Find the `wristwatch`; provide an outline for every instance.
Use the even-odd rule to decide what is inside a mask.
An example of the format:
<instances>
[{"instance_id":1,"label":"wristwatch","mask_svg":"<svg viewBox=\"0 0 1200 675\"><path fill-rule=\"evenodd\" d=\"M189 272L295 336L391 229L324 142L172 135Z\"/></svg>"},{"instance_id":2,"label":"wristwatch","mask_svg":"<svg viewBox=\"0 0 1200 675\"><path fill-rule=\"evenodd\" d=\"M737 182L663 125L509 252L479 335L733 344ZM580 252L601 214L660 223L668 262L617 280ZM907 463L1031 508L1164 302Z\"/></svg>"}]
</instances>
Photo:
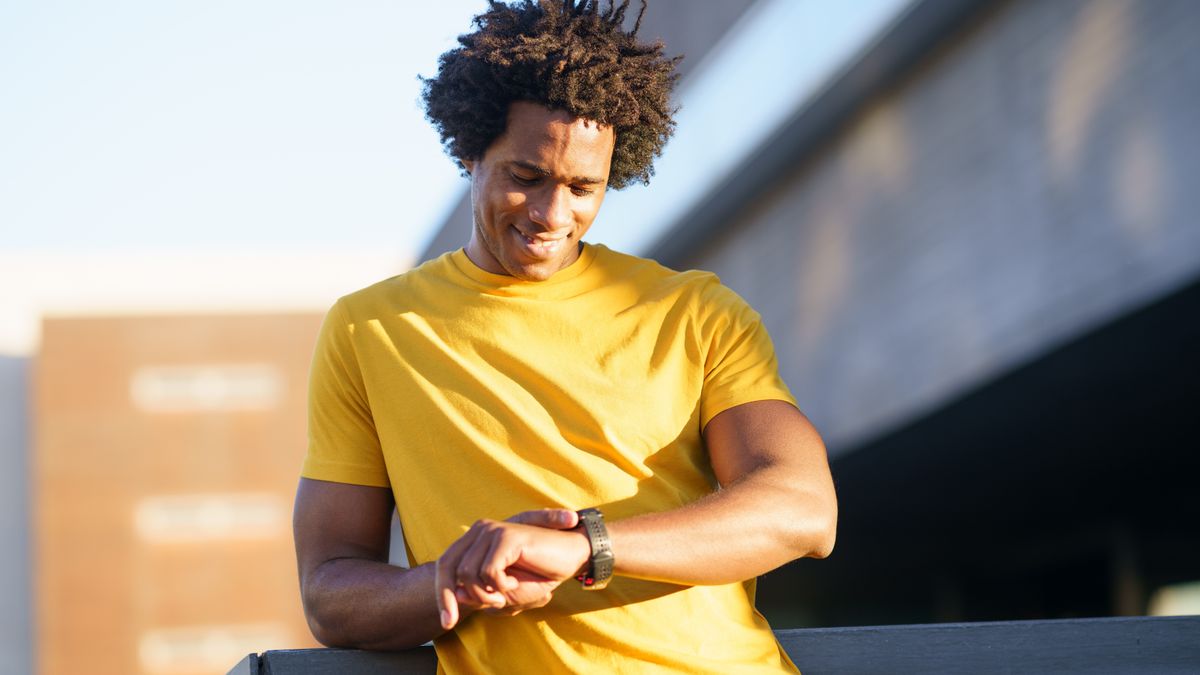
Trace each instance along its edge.
<instances>
[{"instance_id":1,"label":"wristwatch","mask_svg":"<svg viewBox=\"0 0 1200 675\"><path fill-rule=\"evenodd\" d=\"M591 557L586 571L578 576L577 580L581 582L584 590L600 590L606 587L611 579L614 565L614 557L609 536L604 521L602 513L598 509L589 508L578 511L579 519L589 540L591 551Z\"/></svg>"}]
</instances>

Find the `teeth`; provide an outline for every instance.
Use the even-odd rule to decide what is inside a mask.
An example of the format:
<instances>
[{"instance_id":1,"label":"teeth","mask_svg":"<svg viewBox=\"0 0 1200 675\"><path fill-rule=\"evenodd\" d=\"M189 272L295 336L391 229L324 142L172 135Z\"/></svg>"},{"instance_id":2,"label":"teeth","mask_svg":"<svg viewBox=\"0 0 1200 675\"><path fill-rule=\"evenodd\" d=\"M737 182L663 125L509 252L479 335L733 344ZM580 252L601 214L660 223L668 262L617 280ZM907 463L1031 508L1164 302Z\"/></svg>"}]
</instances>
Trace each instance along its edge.
<instances>
[{"instance_id":1,"label":"teeth","mask_svg":"<svg viewBox=\"0 0 1200 675\"><path fill-rule=\"evenodd\" d=\"M529 245L540 248L545 252L551 252L557 249L566 238L562 238L549 240L545 240L529 236L522 233L522 236Z\"/></svg>"}]
</instances>

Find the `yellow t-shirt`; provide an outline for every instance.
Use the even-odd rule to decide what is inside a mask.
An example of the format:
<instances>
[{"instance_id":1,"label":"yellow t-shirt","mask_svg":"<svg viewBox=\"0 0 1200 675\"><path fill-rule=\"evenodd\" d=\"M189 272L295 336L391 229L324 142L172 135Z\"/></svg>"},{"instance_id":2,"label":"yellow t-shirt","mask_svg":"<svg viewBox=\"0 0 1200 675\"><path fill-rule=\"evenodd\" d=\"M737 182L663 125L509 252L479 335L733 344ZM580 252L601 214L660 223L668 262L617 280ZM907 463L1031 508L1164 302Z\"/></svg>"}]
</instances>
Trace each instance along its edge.
<instances>
[{"instance_id":1,"label":"yellow t-shirt","mask_svg":"<svg viewBox=\"0 0 1200 675\"><path fill-rule=\"evenodd\" d=\"M459 250L340 299L328 314L318 342L310 383L310 447L302 473L307 478L392 488L413 565L433 561L478 518L503 519L520 511L550 507L599 507L609 521L679 507L714 491L716 484L700 431L719 412L746 402L773 399L795 402L778 375L772 346L758 315L711 273L671 271L654 262L587 244L576 262L544 282L528 282L482 271ZM735 673L795 670L753 604L754 582L692 587L616 577L603 592L583 592L575 582L563 583L548 606L511 617L476 614L435 642L441 670L448 673L641 672Z\"/></svg>"}]
</instances>

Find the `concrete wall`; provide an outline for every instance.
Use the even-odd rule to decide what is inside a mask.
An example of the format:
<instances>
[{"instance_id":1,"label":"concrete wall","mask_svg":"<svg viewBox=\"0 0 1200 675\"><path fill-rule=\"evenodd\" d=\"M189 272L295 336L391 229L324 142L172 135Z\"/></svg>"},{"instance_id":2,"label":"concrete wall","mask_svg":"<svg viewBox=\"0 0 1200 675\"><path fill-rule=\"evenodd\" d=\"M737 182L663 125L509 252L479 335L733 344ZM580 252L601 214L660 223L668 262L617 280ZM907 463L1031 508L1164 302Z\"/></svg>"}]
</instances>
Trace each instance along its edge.
<instances>
[{"instance_id":1,"label":"concrete wall","mask_svg":"<svg viewBox=\"0 0 1200 675\"><path fill-rule=\"evenodd\" d=\"M1195 113L1200 107L1200 7L1190 0L1027 0L998 3L945 42L903 79L875 97L813 156L797 157L794 170L775 187L760 194L724 232L701 249L685 265L713 270L761 311L778 347L784 376L837 453L875 436L1064 341L1200 276L1200 140Z\"/></svg>"},{"instance_id":2,"label":"concrete wall","mask_svg":"<svg viewBox=\"0 0 1200 675\"><path fill-rule=\"evenodd\" d=\"M0 545L7 554L0 556L0 662L2 671L8 673L31 673L32 641L30 599L29 492L28 488L29 424L28 388L29 358L0 356L0 473Z\"/></svg>"}]
</instances>

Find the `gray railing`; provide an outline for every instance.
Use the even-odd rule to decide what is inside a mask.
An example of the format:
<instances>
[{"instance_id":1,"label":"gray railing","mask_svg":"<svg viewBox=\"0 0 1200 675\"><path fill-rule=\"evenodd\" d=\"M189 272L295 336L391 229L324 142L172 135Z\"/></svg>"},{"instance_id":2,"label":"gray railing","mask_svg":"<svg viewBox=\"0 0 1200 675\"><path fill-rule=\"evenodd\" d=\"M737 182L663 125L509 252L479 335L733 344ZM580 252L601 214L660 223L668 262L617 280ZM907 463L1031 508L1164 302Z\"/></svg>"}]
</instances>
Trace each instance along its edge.
<instances>
[{"instance_id":1,"label":"gray railing","mask_svg":"<svg viewBox=\"0 0 1200 675\"><path fill-rule=\"evenodd\" d=\"M1200 616L1181 617L1143 617L943 624L786 630L776 631L780 642L805 675L828 673L880 674L911 673L945 674L1038 673L1141 674L1200 673ZM340 673L359 675L428 675L436 672L436 658L432 648L426 647L403 652L383 653L333 649L278 650L247 656L228 675L310 675Z\"/></svg>"}]
</instances>

